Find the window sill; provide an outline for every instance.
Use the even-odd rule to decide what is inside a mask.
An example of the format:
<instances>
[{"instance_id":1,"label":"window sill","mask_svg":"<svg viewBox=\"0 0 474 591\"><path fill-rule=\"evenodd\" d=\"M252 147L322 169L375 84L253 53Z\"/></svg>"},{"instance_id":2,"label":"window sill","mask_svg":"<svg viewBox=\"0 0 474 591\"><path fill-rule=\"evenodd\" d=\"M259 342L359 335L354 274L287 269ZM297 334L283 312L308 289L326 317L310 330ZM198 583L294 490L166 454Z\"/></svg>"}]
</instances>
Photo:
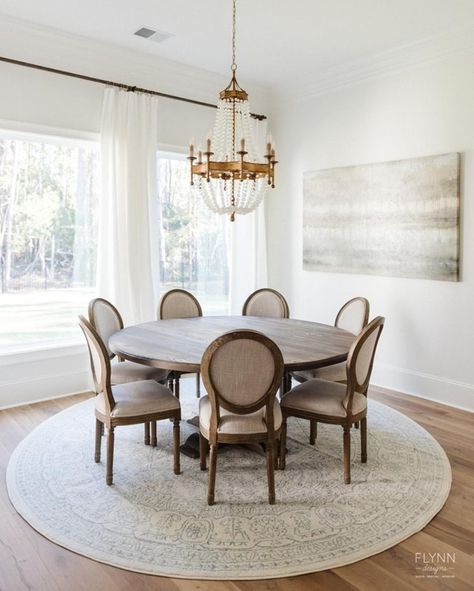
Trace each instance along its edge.
<instances>
[{"instance_id":1,"label":"window sill","mask_svg":"<svg viewBox=\"0 0 474 591\"><path fill-rule=\"evenodd\" d=\"M59 345L48 345L13 351L0 352L0 367L2 367L38 361L56 359L77 354L80 355L86 353L86 346L76 341L67 341Z\"/></svg>"}]
</instances>

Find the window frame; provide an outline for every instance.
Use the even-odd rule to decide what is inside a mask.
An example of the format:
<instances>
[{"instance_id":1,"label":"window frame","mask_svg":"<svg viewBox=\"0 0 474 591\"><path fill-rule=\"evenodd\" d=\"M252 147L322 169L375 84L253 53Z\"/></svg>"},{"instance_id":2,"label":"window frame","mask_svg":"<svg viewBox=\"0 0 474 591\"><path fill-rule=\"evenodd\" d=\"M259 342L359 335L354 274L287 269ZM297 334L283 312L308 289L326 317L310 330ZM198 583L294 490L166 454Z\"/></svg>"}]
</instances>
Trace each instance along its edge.
<instances>
[{"instance_id":1,"label":"window frame","mask_svg":"<svg viewBox=\"0 0 474 591\"><path fill-rule=\"evenodd\" d=\"M0 119L0 139L40 142L73 147L90 147L94 144L100 157L100 133L96 132L58 128L30 123ZM86 346L81 340L81 336L78 332L78 339L65 339L61 344L47 343L32 345L28 344L21 348L4 351L0 351L0 367L54 358L59 358L66 355L83 354Z\"/></svg>"}]
</instances>

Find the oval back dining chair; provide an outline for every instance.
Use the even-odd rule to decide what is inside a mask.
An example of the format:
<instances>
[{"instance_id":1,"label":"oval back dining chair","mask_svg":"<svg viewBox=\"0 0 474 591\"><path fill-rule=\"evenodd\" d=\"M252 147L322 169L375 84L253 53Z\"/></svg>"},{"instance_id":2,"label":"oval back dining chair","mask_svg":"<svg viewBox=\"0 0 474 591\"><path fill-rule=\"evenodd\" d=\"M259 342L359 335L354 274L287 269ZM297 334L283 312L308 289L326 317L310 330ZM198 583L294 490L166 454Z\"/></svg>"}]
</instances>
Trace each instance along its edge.
<instances>
[{"instance_id":1,"label":"oval back dining chair","mask_svg":"<svg viewBox=\"0 0 474 591\"><path fill-rule=\"evenodd\" d=\"M280 468L285 469L287 418L292 416L307 419L315 425L319 422L343 426L344 464L344 480L346 484L350 484L350 434L351 426L360 421L361 449L361 460L364 464L367 460L367 393L377 345L384 325L385 319L379 316L373 320L364 328L351 347L346 364L347 385L320 379L309 380L297 386L285 395L281 402L281 408L283 416L282 430L280 444ZM310 433L310 443L315 444L315 434Z\"/></svg>"},{"instance_id":2,"label":"oval back dining chair","mask_svg":"<svg viewBox=\"0 0 474 591\"><path fill-rule=\"evenodd\" d=\"M183 289L172 289L165 293L161 298L158 308L158 315L158 320L200 317L203 315L201 305L195 296L191 293ZM173 390L178 399L180 394L180 376L188 372L182 372L172 371L171 378L173 382ZM196 394L199 399L200 396L200 373L196 373Z\"/></svg>"},{"instance_id":3,"label":"oval back dining chair","mask_svg":"<svg viewBox=\"0 0 474 591\"><path fill-rule=\"evenodd\" d=\"M344 304L339 311L336 317L334 325L357 336L368 323L370 307L368 300L363 297L355 297ZM336 382L346 383L346 364L343 362L334 365L313 369L292 372L291 375L296 381L302 383L310 379L318 378Z\"/></svg>"},{"instance_id":4,"label":"oval back dining chair","mask_svg":"<svg viewBox=\"0 0 474 591\"><path fill-rule=\"evenodd\" d=\"M183 289L172 289L165 293L161 298L158 309L158 319L164 319L187 318L198 317L203 315L201 305L195 296L191 293Z\"/></svg>"},{"instance_id":5,"label":"oval back dining chair","mask_svg":"<svg viewBox=\"0 0 474 591\"><path fill-rule=\"evenodd\" d=\"M274 468L275 464L275 438L279 438L281 423L281 413L276 394L283 376L283 358L280 350L274 342L260 332L249 330L238 330L226 333L215 340L210 344L203 355L201 367L203 379L208 395L200 399L199 414L200 442L200 463L202 471L206 469L206 456L208 445L210 445L208 491L208 505L214 504L217 457L218 443L236 444L262 442L266 443L268 492L270 505L275 502Z\"/></svg>"},{"instance_id":6,"label":"oval back dining chair","mask_svg":"<svg viewBox=\"0 0 474 591\"><path fill-rule=\"evenodd\" d=\"M284 296L274 289L266 288L262 288L254 292L248 297L243 306L242 315L247 316L255 316L271 318L289 318L289 306Z\"/></svg>"},{"instance_id":7,"label":"oval back dining chair","mask_svg":"<svg viewBox=\"0 0 474 591\"><path fill-rule=\"evenodd\" d=\"M115 333L123 329L124 325L121 315L115 306L110 302L103 298L96 298L90 301L88 310L89 316L89 321L99 335L106 349L110 361L116 356L110 349L108 343L110 337ZM153 379L159 382L165 382L169 373L167 370L150 367L130 361L126 361L118 357L118 363L111 364L111 384L118 384L142 380Z\"/></svg>"},{"instance_id":8,"label":"oval back dining chair","mask_svg":"<svg viewBox=\"0 0 474 591\"><path fill-rule=\"evenodd\" d=\"M106 484L111 485L113 480L114 430L116 426L136 424L151 424L156 426L156 421L167 419L173 419L174 451L174 473L178 475L180 471L179 442L179 423L181 416L180 404L169 388L162 385L153 380L144 380L115 385L111 385L111 367L110 358L106 347L97 331L83 316L79 316L79 323L87 342L93 378L96 386L95 410L96 422L95 453L95 461L100 463L101 451L101 438L104 425L107 429L107 449Z\"/></svg>"}]
</instances>

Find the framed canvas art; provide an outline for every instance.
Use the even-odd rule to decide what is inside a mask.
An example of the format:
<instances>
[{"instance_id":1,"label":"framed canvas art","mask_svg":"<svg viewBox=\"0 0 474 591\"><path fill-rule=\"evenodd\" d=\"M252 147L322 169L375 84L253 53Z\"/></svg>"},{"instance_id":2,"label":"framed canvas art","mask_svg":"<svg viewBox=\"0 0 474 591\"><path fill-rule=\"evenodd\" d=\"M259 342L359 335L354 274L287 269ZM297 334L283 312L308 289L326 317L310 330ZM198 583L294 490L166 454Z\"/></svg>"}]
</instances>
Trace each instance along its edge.
<instances>
[{"instance_id":1,"label":"framed canvas art","mask_svg":"<svg viewBox=\"0 0 474 591\"><path fill-rule=\"evenodd\" d=\"M303 245L303 265L306 270L377 275L450 281L459 281L460 156L456 153L381 163L304 172Z\"/></svg>"}]
</instances>

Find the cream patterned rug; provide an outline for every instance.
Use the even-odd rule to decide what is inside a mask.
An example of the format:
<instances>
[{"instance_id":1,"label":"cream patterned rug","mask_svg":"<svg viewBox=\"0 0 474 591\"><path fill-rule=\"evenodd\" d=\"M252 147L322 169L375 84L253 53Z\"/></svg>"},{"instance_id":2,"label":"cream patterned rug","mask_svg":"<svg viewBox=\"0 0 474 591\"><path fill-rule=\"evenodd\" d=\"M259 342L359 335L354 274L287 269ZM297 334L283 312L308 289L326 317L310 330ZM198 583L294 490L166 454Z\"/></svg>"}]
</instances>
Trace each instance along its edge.
<instances>
[{"instance_id":1,"label":"cream patterned rug","mask_svg":"<svg viewBox=\"0 0 474 591\"><path fill-rule=\"evenodd\" d=\"M200 472L198 461L181 456L182 475L176 476L172 472L171 423L165 420L158 424L159 447L144 447L142 426L120 427L116 430L114 486L106 487L104 465L93 462L94 424L93 399L73 406L42 423L15 450L7 470L8 491L15 508L35 529L57 544L98 561L134 571L167 576L202 579L263 579L302 574L344 565L385 550L423 528L443 506L451 486L451 469L443 449L425 430L405 416L371 400L369 412L368 464L360 464L359 431L352 430L352 485L343 485L342 430L336 426L319 425L316 447L308 445L309 422L293 419L289 421L287 469L276 473L277 505L267 505L265 458L240 447L223 449L218 458L215 507L206 505L207 472ZM183 413L186 418L194 416L198 404L191 391L194 380L183 380ZM182 440L196 430L182 421Z\"/></svg>"}]
</instances>

